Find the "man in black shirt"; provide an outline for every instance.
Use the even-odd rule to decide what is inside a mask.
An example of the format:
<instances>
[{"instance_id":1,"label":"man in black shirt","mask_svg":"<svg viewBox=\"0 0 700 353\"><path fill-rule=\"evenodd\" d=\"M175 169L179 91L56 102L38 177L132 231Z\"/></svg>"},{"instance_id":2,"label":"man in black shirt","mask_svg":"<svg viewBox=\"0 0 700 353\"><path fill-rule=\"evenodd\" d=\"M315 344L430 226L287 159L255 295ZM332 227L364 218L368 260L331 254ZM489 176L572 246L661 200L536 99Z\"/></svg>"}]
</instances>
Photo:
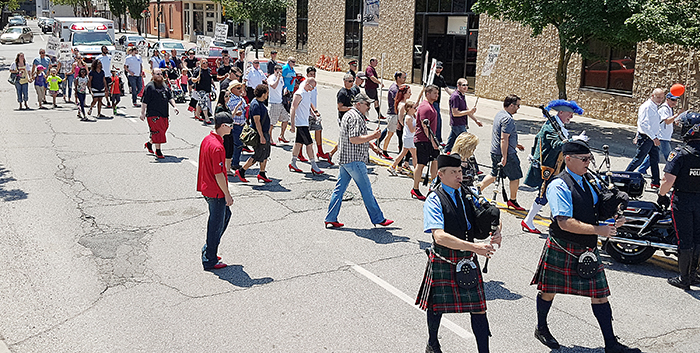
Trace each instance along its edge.
<instances>
[{"instance_id":1,"label":"man in black shirt","mask_svg":"<svg viewBox=\"0 0 700 353\"><path fill-rule=\"evenodd\" d=\"M275 71L275 66L278 62L276 60L277 56L277 52L276 50L272 50L270 54L271 57L267 64L267 75L273 75Z\"/></svg>"},{"instance_id":2,"label":"man in black shirt","mask_svg":"<svg viewBox=\"0 0 700 353\"><path fill-rule=\"evenodd\" d=\"M349 73L345 73L343 80L343 88L340 89L337 94L338 123L340 124L342 118L344 114L348 111L352 109L353 105L352 101L356 95L360 93L359 87L354 85L355 77ZM337 144L329 153L329 160L331 160L333 156L338 150Z\"/></svg>"},{"instance_id":3,"label":"man in black shirt","mask_svg":"<svg viewBox=\"0 0 700 353\"><path fill-rule=\"evenodd\" d=\"M443 67L443 62L438 61L436 65L436 72L435 76L433 80L433 84L439 88L438 92L438 96L437 100L433 104L433 105L437 113L437 124L436 137L439 142L442 143L441 131L442 129L442 123L440 109L441 93L443 89L448 93L448 98L454 92L448 88L445 79L441 74Z\"/></svg>"},{"instance_id":4,"label":"man in black shirt","mask_svg":"<svg viewBox=\"0 0 700 353\"><path fill-rule=\"evenodd\" d=\"M177 67L178 73L182 68L182 61L180 57L178 57L176 49L172 49L171 52L171 61L172 59L175 64L176 69Z\"/></svg>"},{"instance_id":5,"label":"man in black shirt","mask_svg":"<svg viewBox=\"0 0 700 353\"><path fill-rule=\"evenodd\" d=\"M152 147L155 147L155 154L158 159L165 158L161 151L161 144L166 142L166 132L169 126L169 111L168 104L172 105L176 114L180 114L176 106L169 89L164 83L163 73L160 68L155 68L153 74L153 80L146 85L142 99L142 103L140 119L143 121L147 118L150 132L150 140L143 145L150 153L154 153Z\"/></svg>"},{"instance_id":6,"label":"man in black shirt","mask_svg":"<svg viewBox=\"0 0 700 353\"><path fill-rule=\"evenodd\" d=\"M234 66L239 68L242 71L240 72L244 72L245 56L245 51L243 50L239 50L239 56L238 60L234 63Z\"/></svg>"},{"instance_id":7,"label":"man in black shirt","mask_svg":"<svg viewBox=\"0 0 700 353\"><path fill-rule=\"evenodd\" d=\"M197 101L195 112L195 119L202 120L199 115L203 112L205 124L211 124L210 116L212 111L210 95L212 86L212 79L207 60L201 58L200 67L194 70L192 77L192 80L195 86L194 92L192 94L193 98Z\"/></svg>"},{"instance_id":8,"label":"man in black shirt","mask_svg":"<svg viewBox=\"0 0 700 353\"><path fill-rule=\"evenodd\" d=\"M192 70L196 68L198 61L198 60L195 56L195 52L194 50L190 50L187 52L187 56L184 60L186 66L191 73L193 71Z\"/></svg>"}]
</instances>

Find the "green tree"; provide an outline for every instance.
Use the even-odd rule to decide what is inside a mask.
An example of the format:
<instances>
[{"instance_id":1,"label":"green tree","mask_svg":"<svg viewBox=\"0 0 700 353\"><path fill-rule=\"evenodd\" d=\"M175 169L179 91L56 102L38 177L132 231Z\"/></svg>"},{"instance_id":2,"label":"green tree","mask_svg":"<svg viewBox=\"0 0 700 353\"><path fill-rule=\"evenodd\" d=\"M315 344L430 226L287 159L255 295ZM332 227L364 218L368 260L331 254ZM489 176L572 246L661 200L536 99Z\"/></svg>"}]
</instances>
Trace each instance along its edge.
<instances>
[{"instance_id":1,"label":"green tree","mask_svg":"<svg viewBox=\"0 0 700 353\"><path fill-rule=\"evenodd\" d=\"M124 2L131 18L139 20L139 24L137 27L139 35L143 34L142 33L141 24L142 22L143 16L142 14L144 10L148 9L150 1L148 0L124 0Z\"/></svg>"},{"instance_id":2,"label":"green tree","mask_svg":"<svg viewBox=\"0 0 700 353\"><path fill-rule=\"evenodd\" d=\"M616 47L633 44L642 39L635 26L627 25L626 21L641 10L641 4L636 0L478 0L472 9L476 13L485 13L497 19L513 21L531 28L533 37L540 35L546 27L552 26L557 30L559 42L559 56L556 77L556 81L560 99L567 99L566 85L568 64L573 53L579 53L585 58L591 57L588 51L588 42L592 39L597 39Z\"/></svg>"},{"instance_id":3,"label":"green tree","mask_svg":"<svg viewBox=\"0 0 700 353\"><path fill-rule=\"evenodd\" d=\"M696 0L681 0L677 1L659 0L649 0L642 6L642 11L633 15L627 20L627 24L633 26L645 37L653 40L658 43L665 44L677 44L686 47L700 49L700 2Z\"/></svg>"},{"instance_id":4,"label":"green tree","mask_svg":"<svg viewBox=\"0 0 700 353\"><path fill-rule=\"evenodd\" d=\"M224 8L226 16L235 22L240 22L248 20L257 24L257 28L259 32L261 28L268 28L279 24L281 18L290 4L290 0L215 0L213 1L221 3ZM256 49L255 55L258 57L258 53ZM258 38L258 32L255 37Z\"/></svg>"},{"instance_id":5,"label":"green tree","mask_svg":"<svg viewBox=\"0 0 700 353\"><path fill-rule=\"evenodd\" d=\"M126 3L122 0L109 0L109 8L111 13L118 18L118 24L119 32L121 32L122 28L122 16L126 14L127 10L127 8Z\"/></svg>"}]
</instances>

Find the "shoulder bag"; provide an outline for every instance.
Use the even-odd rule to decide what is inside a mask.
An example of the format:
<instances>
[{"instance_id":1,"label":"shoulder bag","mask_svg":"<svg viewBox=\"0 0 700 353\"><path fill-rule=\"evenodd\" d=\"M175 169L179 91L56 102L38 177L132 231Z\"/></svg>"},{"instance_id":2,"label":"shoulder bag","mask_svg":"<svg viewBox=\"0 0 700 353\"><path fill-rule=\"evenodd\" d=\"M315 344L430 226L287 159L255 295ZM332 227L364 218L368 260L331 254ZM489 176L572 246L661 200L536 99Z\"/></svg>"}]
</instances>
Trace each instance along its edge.
<instances>
[{"instance_id":1,"label":"shoulder bag","mask_svg":"<svg viewBox=\"0 0 700 353\"><path fill-rule=\"evenodd\" d=\"M254 148L258 146L260 142L259 136L256 130L249 125L245 124L240 135L241 142L245 144Z\"/></svg>"}]
</instances>

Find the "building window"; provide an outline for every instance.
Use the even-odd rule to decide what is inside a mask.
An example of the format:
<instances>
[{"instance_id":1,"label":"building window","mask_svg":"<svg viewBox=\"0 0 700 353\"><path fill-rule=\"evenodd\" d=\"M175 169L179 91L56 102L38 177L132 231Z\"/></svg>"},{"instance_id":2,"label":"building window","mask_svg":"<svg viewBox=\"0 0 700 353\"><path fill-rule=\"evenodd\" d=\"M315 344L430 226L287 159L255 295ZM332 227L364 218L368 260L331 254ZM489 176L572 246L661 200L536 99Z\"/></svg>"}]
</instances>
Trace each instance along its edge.
<instances>
[{"instance_id":1,"label":"building window","mask_svg":"<svg viewBox=\"0 0 700 353\"><path fill-rule=\"evenodd\" d=\"M614 92L627 93L632 93L636 55L636 51L635 47L627 48L612 48L602 42L592 39L589 43L589 51L592 55L590 59L585 59L583 62L581 87L590 88Z\"/></svg>"},{"instance_id":2,"label":"building window","mask_svg":"<svg viewBox=\"0 0 700 353\"><path fill-rule=\"evenodd\" d=\"M347 57L352 57L359 58L360 28L360 23L358 19L360 15L362 0L346 0L345 19L345 38L344 55Z\"/></svg>"},{"instance_id":3,"label":"building window","mask_svg":"<svg viewBox=\"0 0 700 353\"><path fill-rule=\"evenodd\" d=\"M258 28L257 23L253 22L249 22L249 36L255 38L257 35Z\"/></svg>"},{"instance_id":4,"label":"building window","mask_svg":"<svg viewBox=\"0 0 700 353\"><path fill-rule=\"evenodd\" d=\"M297 30L296 39L297 39L296 48L298 50L306 50L308 41L308 0L297 0L297 25L296 32Z\"/></svg>"},{"instance_id":5,"label":"building window","mask_svg":"<svg viewBox=\"0 0 700 353\"><path fill-rule=\"evenodd\" d=\"M272 26L265 32L264 37L265 42L269 43L274 46L281 46L286 44L286 11L283 11L280 16L278 23Z\"/></svg>"}]
</instances>

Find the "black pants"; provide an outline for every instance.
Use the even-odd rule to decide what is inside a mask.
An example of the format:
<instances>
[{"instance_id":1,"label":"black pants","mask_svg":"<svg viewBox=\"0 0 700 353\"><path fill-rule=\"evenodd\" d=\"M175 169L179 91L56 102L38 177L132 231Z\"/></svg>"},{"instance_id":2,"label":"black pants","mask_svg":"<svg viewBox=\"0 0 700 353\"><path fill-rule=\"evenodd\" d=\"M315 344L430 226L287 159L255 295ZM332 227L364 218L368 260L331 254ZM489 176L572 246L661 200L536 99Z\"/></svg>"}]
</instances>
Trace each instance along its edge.
<instances>
[{"instance_id":1,"label":"black pants","mask_svg":"<svg viewBox=\"0 0 700 353\"><path fill-rule=\"evenodd\" d=\"M685 193L678 191L673 193L672 202L672 214L674 226L678 240L679 249L684 250L688 250L692 249L696 246L700 245L700 194L690 193Z\"/></svg>"}]
</instances>

